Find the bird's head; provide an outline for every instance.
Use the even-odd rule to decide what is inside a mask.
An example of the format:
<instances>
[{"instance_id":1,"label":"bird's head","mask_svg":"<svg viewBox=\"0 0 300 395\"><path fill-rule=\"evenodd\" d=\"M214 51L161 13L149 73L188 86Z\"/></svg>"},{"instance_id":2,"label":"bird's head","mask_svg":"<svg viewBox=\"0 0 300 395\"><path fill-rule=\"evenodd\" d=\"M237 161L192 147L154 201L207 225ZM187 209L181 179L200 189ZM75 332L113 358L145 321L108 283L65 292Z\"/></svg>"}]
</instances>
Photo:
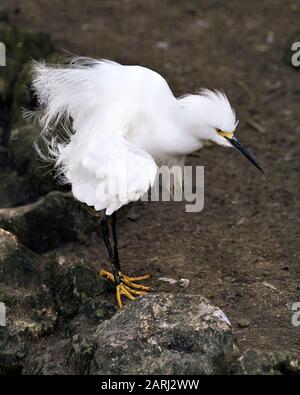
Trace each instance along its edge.
<instances>
[{"instance_id":1,"label":"bird's head","mask_svg":"<svg viewBox=\"0 0 300 395\"><path fill-rule=\"evenodd\" d=\"M191 95L185 98L188 101L190 101L190 108L194 108L196 115L194 119L197 118L197 124L195 124L195 129L197 136L201 140L209 140L226 147L234 147L238 150L258 169L263 172L262 168L259 166L254 158L238 140L235 133L238 123L234 109L231 106L225 94L219 91L214 91L203 89L196 95Z\"/></svg>"}]
</instances>

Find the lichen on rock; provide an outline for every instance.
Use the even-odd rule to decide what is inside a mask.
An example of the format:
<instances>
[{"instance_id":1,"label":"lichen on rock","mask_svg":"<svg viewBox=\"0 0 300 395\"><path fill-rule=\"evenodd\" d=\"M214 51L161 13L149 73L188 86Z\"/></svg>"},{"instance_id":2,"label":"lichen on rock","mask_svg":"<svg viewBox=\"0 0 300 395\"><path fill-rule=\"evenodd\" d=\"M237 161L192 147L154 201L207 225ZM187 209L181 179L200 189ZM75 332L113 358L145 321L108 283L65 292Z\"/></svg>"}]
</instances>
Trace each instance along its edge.
<instances>
[{"instance_id":1,"label":"lichen on rock","mask_svg":"<svg viewBox=\"0 0 300 395\"><path fill-rule=\"evenodd\" d=\"M201 296L195 295L151 294L134 303L130 304L111 319L101 324L95 335L97 346L91 366L91 374L211 374L223 372L234 357L236 353L233 333L228 321L218 315L214 314L218 309Z\"/></svg>"}]
</instances>

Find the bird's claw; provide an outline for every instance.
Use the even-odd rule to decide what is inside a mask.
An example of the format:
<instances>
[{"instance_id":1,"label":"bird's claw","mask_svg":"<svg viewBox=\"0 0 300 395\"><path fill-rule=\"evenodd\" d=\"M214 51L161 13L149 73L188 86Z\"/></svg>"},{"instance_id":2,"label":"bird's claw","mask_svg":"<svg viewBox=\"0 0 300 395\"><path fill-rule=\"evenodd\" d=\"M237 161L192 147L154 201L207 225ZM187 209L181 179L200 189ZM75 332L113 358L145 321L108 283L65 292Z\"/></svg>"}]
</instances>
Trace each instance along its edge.
<instances>
[{"instance_id":1,"label":"bird's claw","mask_svg":"<svg viewBox=\"0 0 300 395\"><path fill-rule=\"evenodd\" d=\"M105 270L100 270L99 275L101 277L105 278L113 283L115 283L115 281L114 277L112 273Z\"/></svg>"},{"instance_id":2,"label":"bird's claw","mask_svg":"<svg viewBox=\"0 0 300 395\"><path fill-rule=\"evenodd\" d=\"M131 277L124 275L120 272L119 274L122 282L129 287L133 289L136 289L146 291L146 292L151 290L151 288L152 287L134 283L137 281L141 281L146 280L150 278L150 275L146 275L137 277Z\"/></svg>"},{"instance_id":3,"label":"bird's claw","mask_svg":"<svg viewBox=\"0 0 300 395\"><path fill-rule=\"evenodd\" d=\"M126 297L131 300L135 300L135 296L132 295L140 296L144 295L151 290L152 287L134 283L137 281L142 281L150 278L150 275L147 275L135 277L130 277L123 274L120 272L118 273L121 283L116 286L116 292L117 300L119 308L123 308L122 299L122 295ZM115 280L114 275L110 272L103 270L101 270L99 274L102 277L107 279L115 285Z\"/></svg>"},{"instance_id":4,"label":"bird's claw","mask_svg":"<svg viewBox=\"0 0 300 395\"><path fill-rule=\"evenodd\" d=\"M121 308L123 307L122 298L122 294L130 300L134 300L136 299L133 295L141 296L146 294L146 292L138 291L132 289L121 282L116 288L116 292L117 300L119 308Z\"/></svg>"}]
</instances>

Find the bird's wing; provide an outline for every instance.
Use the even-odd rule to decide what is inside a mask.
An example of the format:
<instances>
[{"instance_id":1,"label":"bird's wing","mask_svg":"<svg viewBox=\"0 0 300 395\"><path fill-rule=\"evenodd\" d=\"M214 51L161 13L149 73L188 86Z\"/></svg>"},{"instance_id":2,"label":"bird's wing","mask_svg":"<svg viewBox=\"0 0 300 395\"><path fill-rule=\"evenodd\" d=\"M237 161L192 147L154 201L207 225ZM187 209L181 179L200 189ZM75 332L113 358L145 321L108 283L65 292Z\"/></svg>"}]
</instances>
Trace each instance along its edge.
<instances>
[{"instance_id":1,"label":"bird's wing","mask_svg":"<svg viewBox=\"0 0 300 395\"><path fill-rule=\"evenodd\" d=\"M33 67L33 79L32 86L38 102L42 111L39 112L39 120L45 131L49 131L50 128L54 129L59 123L71 117L73 121L73 129L76 131L83 127L86 122L98 114L98 121L101 120L101 110L105 105L107 98L106 90L108 85L114 85L115 77L116 72L121 66L116 63L107 61L96 61L92 60L86 61L79 58L66 65L48 65L38 62L34 62Z\"/></svg>"},{"instance_id":2,"label":"bird's wing","mask_svg":"<svg viewBox=\"0 0 300 395\"><path fill-rule=\"evenodd\" d=\"M72 189L75 197L99 210L105 208L110 213L132 200L136 200L143 195L154 181L157 169L153 158L139 147L138 139L147 137L154 116L159 110L164 111L162 104L158 100L175 99L166 82L159 74L138 66L124 66L110 61L78 60L66 66L49 66L39 63L35 63L34 70L33 87L42 110L38 116L45 132L50 134L47 150L66 181L72 184ZM64 120L72 120L72 130L67 140L61 144L51 137L58 123L64 122Z\"/></svg>"},{"instance_id":3,"label":"bird's wing","mask_svg":"<svg viewBox=\"0 0 300 395\"><path fill-rule=\"evenodd\" d=\"M141 149L127 142L121 134L115 134L108 136L98 135L88 146L84 153L80 156L81 160L73 161L68 167L68 176L72 184L72 190L74 197L98 210L106 209L106 214L110 215L124 205L131 201L135 201L142 197L154 183L157 171L157 167L152 157L147 153ZM72 151L72 142L63 149Z\"/></svg>"},{"instance_id":4,"label":"bird's wing","mask_svg":"<svg viewBox=\"0 0 300 395\"><path fill-rule=\"evenodd\" d=\"M89 124L89 128L97 128L98 133L117 131L124 131L124 125L129 124L136 115L142 112L148 116L153 115L152 102L156 103L156 113L169 100L175 100L173 95L166 81L157 73L141 66L125 66L110 61L79 58L67 65L61 66L55 65L51 66L36 62L33 68L33 81L32 86L42 110L39 117L44 130L54 129L59 122L71 118L73 123L73 130L80 133L87 130L86 125Z\"/></svg>"}]
</instances>

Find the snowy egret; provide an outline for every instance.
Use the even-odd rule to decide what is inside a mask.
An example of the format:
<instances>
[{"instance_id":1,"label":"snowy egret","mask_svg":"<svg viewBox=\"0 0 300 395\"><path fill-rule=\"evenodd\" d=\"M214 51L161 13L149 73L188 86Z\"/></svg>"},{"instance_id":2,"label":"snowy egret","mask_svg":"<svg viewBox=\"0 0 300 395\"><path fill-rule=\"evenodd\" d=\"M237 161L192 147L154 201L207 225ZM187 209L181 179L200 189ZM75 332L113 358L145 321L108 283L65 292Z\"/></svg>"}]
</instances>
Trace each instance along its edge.
<instances>
[{"instance_id":1,"label":"snowy egret","mask_svg":"<svg viewBox=\"0 0 300 395\"><path fill-rule=\"evenodd\" d=\"M101 270L100 275L108 279L115 284L118 306L122 307L122 295L132 300L138 295L144 295L151 287L139 283L150 276L131 277L125 276L121 271L118 252L116 228L116 211L122 206L143 196L156 179L157 165L183 165L185 156L201 148L205 140L210 140L222 146L237 148L254 166L263 171L251 155L239 142L234 134L237 124L236 115L224 93L204 89L195 94L175 98L165 79L158 73L142 66L125 66L111 61L77 58L65 65L46 65L42 63L34 63L33 88L39 104L38 116L43 129L42 134L47 146L46 153L39 149L41 157L53 161L60 177L67 183L71 184L74 197L97 210L105 210L101 226L102 233L112 268L112 272ZM60 141L55 134L58 124L63 125L69 134L64 141Z\"/></svg>"}]
</instances>

